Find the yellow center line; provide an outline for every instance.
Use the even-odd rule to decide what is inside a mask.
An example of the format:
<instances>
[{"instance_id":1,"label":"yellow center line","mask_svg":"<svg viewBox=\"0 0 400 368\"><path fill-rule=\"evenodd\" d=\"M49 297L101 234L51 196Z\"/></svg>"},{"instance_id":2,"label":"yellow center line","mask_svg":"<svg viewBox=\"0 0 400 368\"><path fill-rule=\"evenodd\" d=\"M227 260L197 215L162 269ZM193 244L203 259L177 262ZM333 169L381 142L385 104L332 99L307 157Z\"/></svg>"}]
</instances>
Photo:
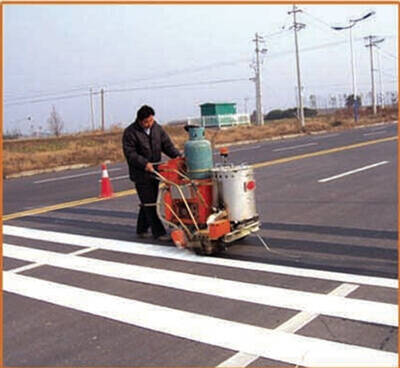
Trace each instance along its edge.
<instances>
[{"instance_id":1,"label":"yellow center line","mask_svg":"<svg viewBox=\"0 0 400 368\"><path fill-rule=\"evenodd\" d=\"M81 205L93 203L105 200L110 198L91 197L85 199L68 202L63 203L39 208L15 213L3 216L3 221L14 219L27 216L40 214L48 212L65 208L80 206ZM115 193L112 198L116 198L136 194L136 190L132 189Z\"/></svg>"},{"instance_id":2,"label":"yellow center line","mask_svg":"<svg viewBox=\"0 0 400 368\"><path fill-rule=\"evenodd\" d=\"M305 154L295 156L287 157L275 160L253 164L252 167L255 168L259 168L287 162L313 157L324 155L352 149L358 148L374 144L381 143L398 139L399 138L395 136L369 141L350 145L346 146L338 147Z\"/></svg>"},{"instance_id":3,"label":"yellow center line","mask_svg":"<svg viewBox=\"0 0 400 368\"><path fill-rule=\"evenodd\" d=\"M284 163L307 158L330 154L342 151L363 147L374 144L395 140L399 137L395 136L389 137L360 143L359 143L315 152L268 161L251 165L254 169ZM110 198L104 198L92 197L84 199L39 208L15 213L3 216L3 221L5 221L27 216L40 214L60 209L79 206L81 205L93 203L105 200ZM133 189L131 189L115 193L112 198L117 198L138 193Z\"/></svg>"}]
</instances>

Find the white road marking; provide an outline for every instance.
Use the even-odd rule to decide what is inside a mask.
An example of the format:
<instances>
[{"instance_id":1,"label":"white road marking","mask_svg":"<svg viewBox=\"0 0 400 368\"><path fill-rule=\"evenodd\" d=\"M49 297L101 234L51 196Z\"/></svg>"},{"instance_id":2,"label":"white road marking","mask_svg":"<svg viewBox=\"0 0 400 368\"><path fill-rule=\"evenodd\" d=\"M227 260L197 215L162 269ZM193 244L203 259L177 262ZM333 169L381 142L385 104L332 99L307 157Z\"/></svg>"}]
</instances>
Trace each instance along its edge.
<instances>
[{"instance_id":1,"label":"white road marking","mask_svg":"<svg viewBox=\"0 0 400 368\"><path fill-rule=\"evenodd\" d=\"M282 331L290 333L295 333L313 320L319 316L319 314L311 313L303 311L297 314L281 325L274 330ZM217 366L220 367L245 367L247 366L259 358L259 356L247 354L248 353L239 352L234 355ZM342 284L331 292L327 295L332 295L344 297L348 295L359 287L358 285Z\"/></svg>"},{"instance_id":2,"label":"white road marking","mask_svg":"<svg viewBox=\"0 0 400 368\"><path fill-rule=\"evenodd\" d=\"M278 152L282 151L295 149L300 148L311 146L318 145L318 143L310 143L306 144L298 145L293 146L280 148L272 150L274 151L272 152Z\"/></svg>"},{"instance_id":3,"label":"white road marking","mask_svg":"<svg viewBox=\"0 0 400 368\"><path fill-rule=\"evenodd\" d=\"M65 307L159 332L202 343L216 346L293 364L301 363L305 366L332 367L356 367L397 366L397 354L364 347L301 336L208 316L174 309L98 292L37 279L30 277L4 272L3 281L4 291L43 301Z\"/></svg>"},{"instance_id":4,"label":"white road marking","mask_svg":"<svg viewBox=\"0 0 400 368\"><path fill-rule=\"evenodd\" d=\"M382 131L378 131L369 133L365 133L362 135L366 136L375 135L382 134L386 133L386 130Z\"/></svg>"},{"instance_id":5,"label":"white road marking","mask_svg":"<svg viewBox=\"0 0 400 368\"><path fill-rule=\"evenodd\" d=\"M376 131L389 128L391 127L386 126L383 124L377 124L373 127L369 129L372 131Z\"/></svg>"},{"instance_id":6,"label":"white road marking","mask_svg":"<svg viewBox=\"0 0 400 368\"><path fill-rule=\"evenodd\" d=\"M89 247L91 248L86 248L75 251L75 252L69 253L66 255L72 256L76 256L88 253L98 249L97 247Z\"/></svg>"},{"instance_id":7,"label":"white road marking","mask_svg":"<svg viewBox=\"0 0 400 368\"><path fill-rule=\"evenodd\" d=\"M389 161L384 161L363 167L353 170L343 173L327 178L318 180L319 183L323 183L331 181L337 179L360 172L373 168L389 163Z\"/></svg>"},{"instance_id":8,"label":"white road marking","mask_svg":"<svg viewBox=\"0 0 400 368\"><path fill-rule=\"evenodd\" d=\"M261 147L261 145L255 145L253 146L240 148L234 149L229 149L229 153L232 153L242 151L247 151L257 149ZM220 155L219 150L217 150L212 154L215 155Z\"/></svg>"},{"instance_id":9,"label":"white road marking","mask_svg":"<svg viewBox=\"0 0 400 368\"><path fill-rule=\"evenodd\" d=\"M318 317L319 313L311 313L306 311L302 311L294 316L290 319L278 327L277 328L278 330L287 332L294 333L302 328L307 324L313 320ZM330 296L339 297L343 298L348 295L359 287L359 285L346 284L342 284L336 288L331 292L326 295ZM347 300L342 300L345 302L350 299L345 299Z\"/></svg>"},{"instance_id":10,"label":"white road marking","mask_svg":"<svg viewBox=\"0 0 400 368\"><path fill-rule=\"evenodd\" d=\"M344 300L340 297L314 293L228 280L179 272L146 267L88 258L79 257L19 246L3 244L3 254L9 257L71 270L80 271L138 282L193 292L269 306L296 310L371 323L393 326L397 326L397 305L354 299Z\"/></svg>"},{"instance_id":11,"label":"white road marking","mask_svg":"<svg viewBox=\"0 0 400 368\"><path fill-rule=\"evenodd\" d=\"M8 271L9 272L14 273L18 273L30 270L43 266L45 264L37 263L35 261L35 263L22 266L16 268Z\"/></svg>"},{"instance_id":12,"label":"white road marking","mask_svg":"<svg viewBox=\"0 0 400 368\"><path fill-rule=\"evenodd\" d=\"M114 181L118 180L125 179L129 178L129 175L124 175L122 176L114 177L110 177L110 181ZM101 182L101 178L100 180L97 181L100 182Z\"/></svg>"},{"instance_id":13,"label":"white road marking","mask_svg":"<svg viewBox=\"0 0 400 368\"><path fill-rule=\"evenodd\" d=\"M259 356L242 352L238 352L231 357L219 364L217 367L245 367L247 366L259 358L261 358Z\"/></svg>"},{"instance_id":14,"label":"white road marking","mask_svg":"<svg viewBox=\"0 0 400 368\"><path fill-rule=\"evenodd\" d=\"M397 289L398 285L397 279L392 279L377 277L326 271L298 268L286 266L274 265L253 262L243 261L196 255L189 251L175 248L136 242L132 242L72 234L19 227L8 225L3 225L3 234L64 244L85 247L95 247L106 250L123 252L131 254L137 254L198 263L209 264L258 271L275 273L303 277L313 278L360 284L393 288Z\"/></svg>"},{"instance_id":15,"label":"white road marking","mask_svg":"<svg viewBox=\"0 0 400 368\"><path fill-rule=\"evenodd\" d=\"M229 149L229 153L237 152L242 151L252 150L257 149L261 147L260 145L255 145L253 146L240 148L234 149Z\"/></svg>"},{"instance_id":16,"label":"white road marking","mask_svg":"<svg viewBox=\"0 0 400 368\"><path fill-rule=\"evenodd\" d=\"M70 179L80 177L97 174L97 175L101 176L101 171L91 171L84 173L71 175L67 176L63 176L54 178L50 178L36 181L34 181L34 184L38 184L57 181ZM114 171L123 170L120 168L112 168L108 169L109 172Z\"/></svg>"},{"instance_id":17,"label":"white road marking","mask_svg":"<svg viewBox=\"0 0 400 368\"><path fill-rule=\"evenodd\" d=\"M341 135L338 133L332 133L334 134L330 134L322 135L315 136L312 138L316 140L318 139L322 139L334 137Z\"/></svg>"},{"instance_id":18,"label":"white road marking","mask_svg":"<svg viewBox=\"0 0 400 368\"><path fill-rule=\"evenodd\" d=\"M35 263L33 263L15 268L16 269L9 270L7 271L14 273L18 273L40 267L46 264L46 262L41 263L33 261L30 261ZM97 248L92 247L90 248L86 248L70 253L67 254L69 255L80 255L88 253L94 250L99 249Z\"/></svg>"}]
</instances>

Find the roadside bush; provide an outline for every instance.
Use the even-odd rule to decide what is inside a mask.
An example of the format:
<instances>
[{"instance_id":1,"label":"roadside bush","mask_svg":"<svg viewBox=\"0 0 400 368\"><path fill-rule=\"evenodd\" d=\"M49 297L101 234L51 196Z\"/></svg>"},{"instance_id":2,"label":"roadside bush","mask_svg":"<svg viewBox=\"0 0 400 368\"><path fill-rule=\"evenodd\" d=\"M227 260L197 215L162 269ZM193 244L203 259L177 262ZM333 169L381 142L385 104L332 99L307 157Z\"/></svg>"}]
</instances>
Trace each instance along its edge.
<instances>
[{"instance_id":1,"label":"roadside bush","mask_svg":"<svg viewBox=\"0 0 400 368\"><path fill-rule=\"evenodd\" d=\"M264 116L264 120L277 120L291 118L296 117L297 113L297 108L293 108L289 109L283 110L278 109L272 110L267 114ZM304 108L304 116L307 117L313 117L317 115L317 111L316 109Z\"/></svg>"}]
</instances>

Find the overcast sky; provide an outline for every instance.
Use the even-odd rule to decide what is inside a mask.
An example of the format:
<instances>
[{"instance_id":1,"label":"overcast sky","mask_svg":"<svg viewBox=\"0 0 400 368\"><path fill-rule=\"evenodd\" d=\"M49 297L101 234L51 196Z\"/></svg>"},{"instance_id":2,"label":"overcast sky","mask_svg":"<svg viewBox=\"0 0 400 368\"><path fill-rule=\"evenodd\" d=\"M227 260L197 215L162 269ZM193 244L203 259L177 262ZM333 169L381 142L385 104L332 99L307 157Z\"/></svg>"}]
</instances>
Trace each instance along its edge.
<instances>
[{"instance_id":1,"label":"overcast sky","mask_svg":"<svg viewBox=\"0 0 400 368\"><path fill-rule=\"evenodd\" d=\"M262 68L263 107L265 112L275 108L295 107L296 74L293 31L289 29L292 19L290 5L59 5L4 5L4 20L4 131L20 128L24 131L47 127L46 122L53 104L63 118L67 131L90 129L91 124L89 88L98 93L102 86L105 90L105 106L106 126L119 122L124 126L133 120L137 109L144 103L152 105L156 111L156 119L162 123L175 119L199 115L199 104L206 102L236 102L239 112L251 112L255 106L255 89L252 80L253 72L249 65L254 57L254 34L258 32L265 36L267 50ZM323 96L351 93L351 69L348 31L337 32L330 29L328 25L345 25L349 19L359 17L371 10L377 12L374 17L359 23L353 29L358 91L366 94L370 89L370 60L363 36L374 35L385 37L385 41L380 44L383 91L397 91L397 36L398 30L397 5L302 5L298 7L304 11L298 15L298 21L307 25L299 34L301 74L305 97L314 94L320 96L318 104L323 104ZM94 95L95 125L100 125L100 99L98 94ZM376 71L376 86L379 92L379 73ZM376 69L379 58L375 52Z\"/></svg>"}]
</instances>

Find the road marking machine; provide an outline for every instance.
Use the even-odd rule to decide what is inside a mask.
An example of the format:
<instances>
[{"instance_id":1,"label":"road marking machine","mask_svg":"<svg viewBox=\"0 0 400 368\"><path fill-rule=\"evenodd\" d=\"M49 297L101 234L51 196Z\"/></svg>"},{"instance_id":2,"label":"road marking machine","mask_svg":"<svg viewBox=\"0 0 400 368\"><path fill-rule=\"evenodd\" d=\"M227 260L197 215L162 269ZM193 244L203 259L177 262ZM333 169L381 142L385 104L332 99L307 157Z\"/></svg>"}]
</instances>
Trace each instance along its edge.
<instances>
[{"instance_id":1,"label":"road marking machine","mask_svg":"<svg viewBox=\"0 0 400 368\"><path fill-rule=\"evenodd\" d=\"M160 189L156 206L158 215L163 223L173 228L170 236L177 247L190 249L199 254L211 255L227 248L229 244L259 230L259 217L256 211L255 196L256 184L252 167L244 164L234 165L227 162L228 151L225 147L220 150L223 162L215 166L213 162L213 154L210 142L205 139L204 127L189 125L184 128L188 131L189 139L184 146L184 157L175 158L159 165L156 175L164 184Z\"/></svg>"}]
</instances>

